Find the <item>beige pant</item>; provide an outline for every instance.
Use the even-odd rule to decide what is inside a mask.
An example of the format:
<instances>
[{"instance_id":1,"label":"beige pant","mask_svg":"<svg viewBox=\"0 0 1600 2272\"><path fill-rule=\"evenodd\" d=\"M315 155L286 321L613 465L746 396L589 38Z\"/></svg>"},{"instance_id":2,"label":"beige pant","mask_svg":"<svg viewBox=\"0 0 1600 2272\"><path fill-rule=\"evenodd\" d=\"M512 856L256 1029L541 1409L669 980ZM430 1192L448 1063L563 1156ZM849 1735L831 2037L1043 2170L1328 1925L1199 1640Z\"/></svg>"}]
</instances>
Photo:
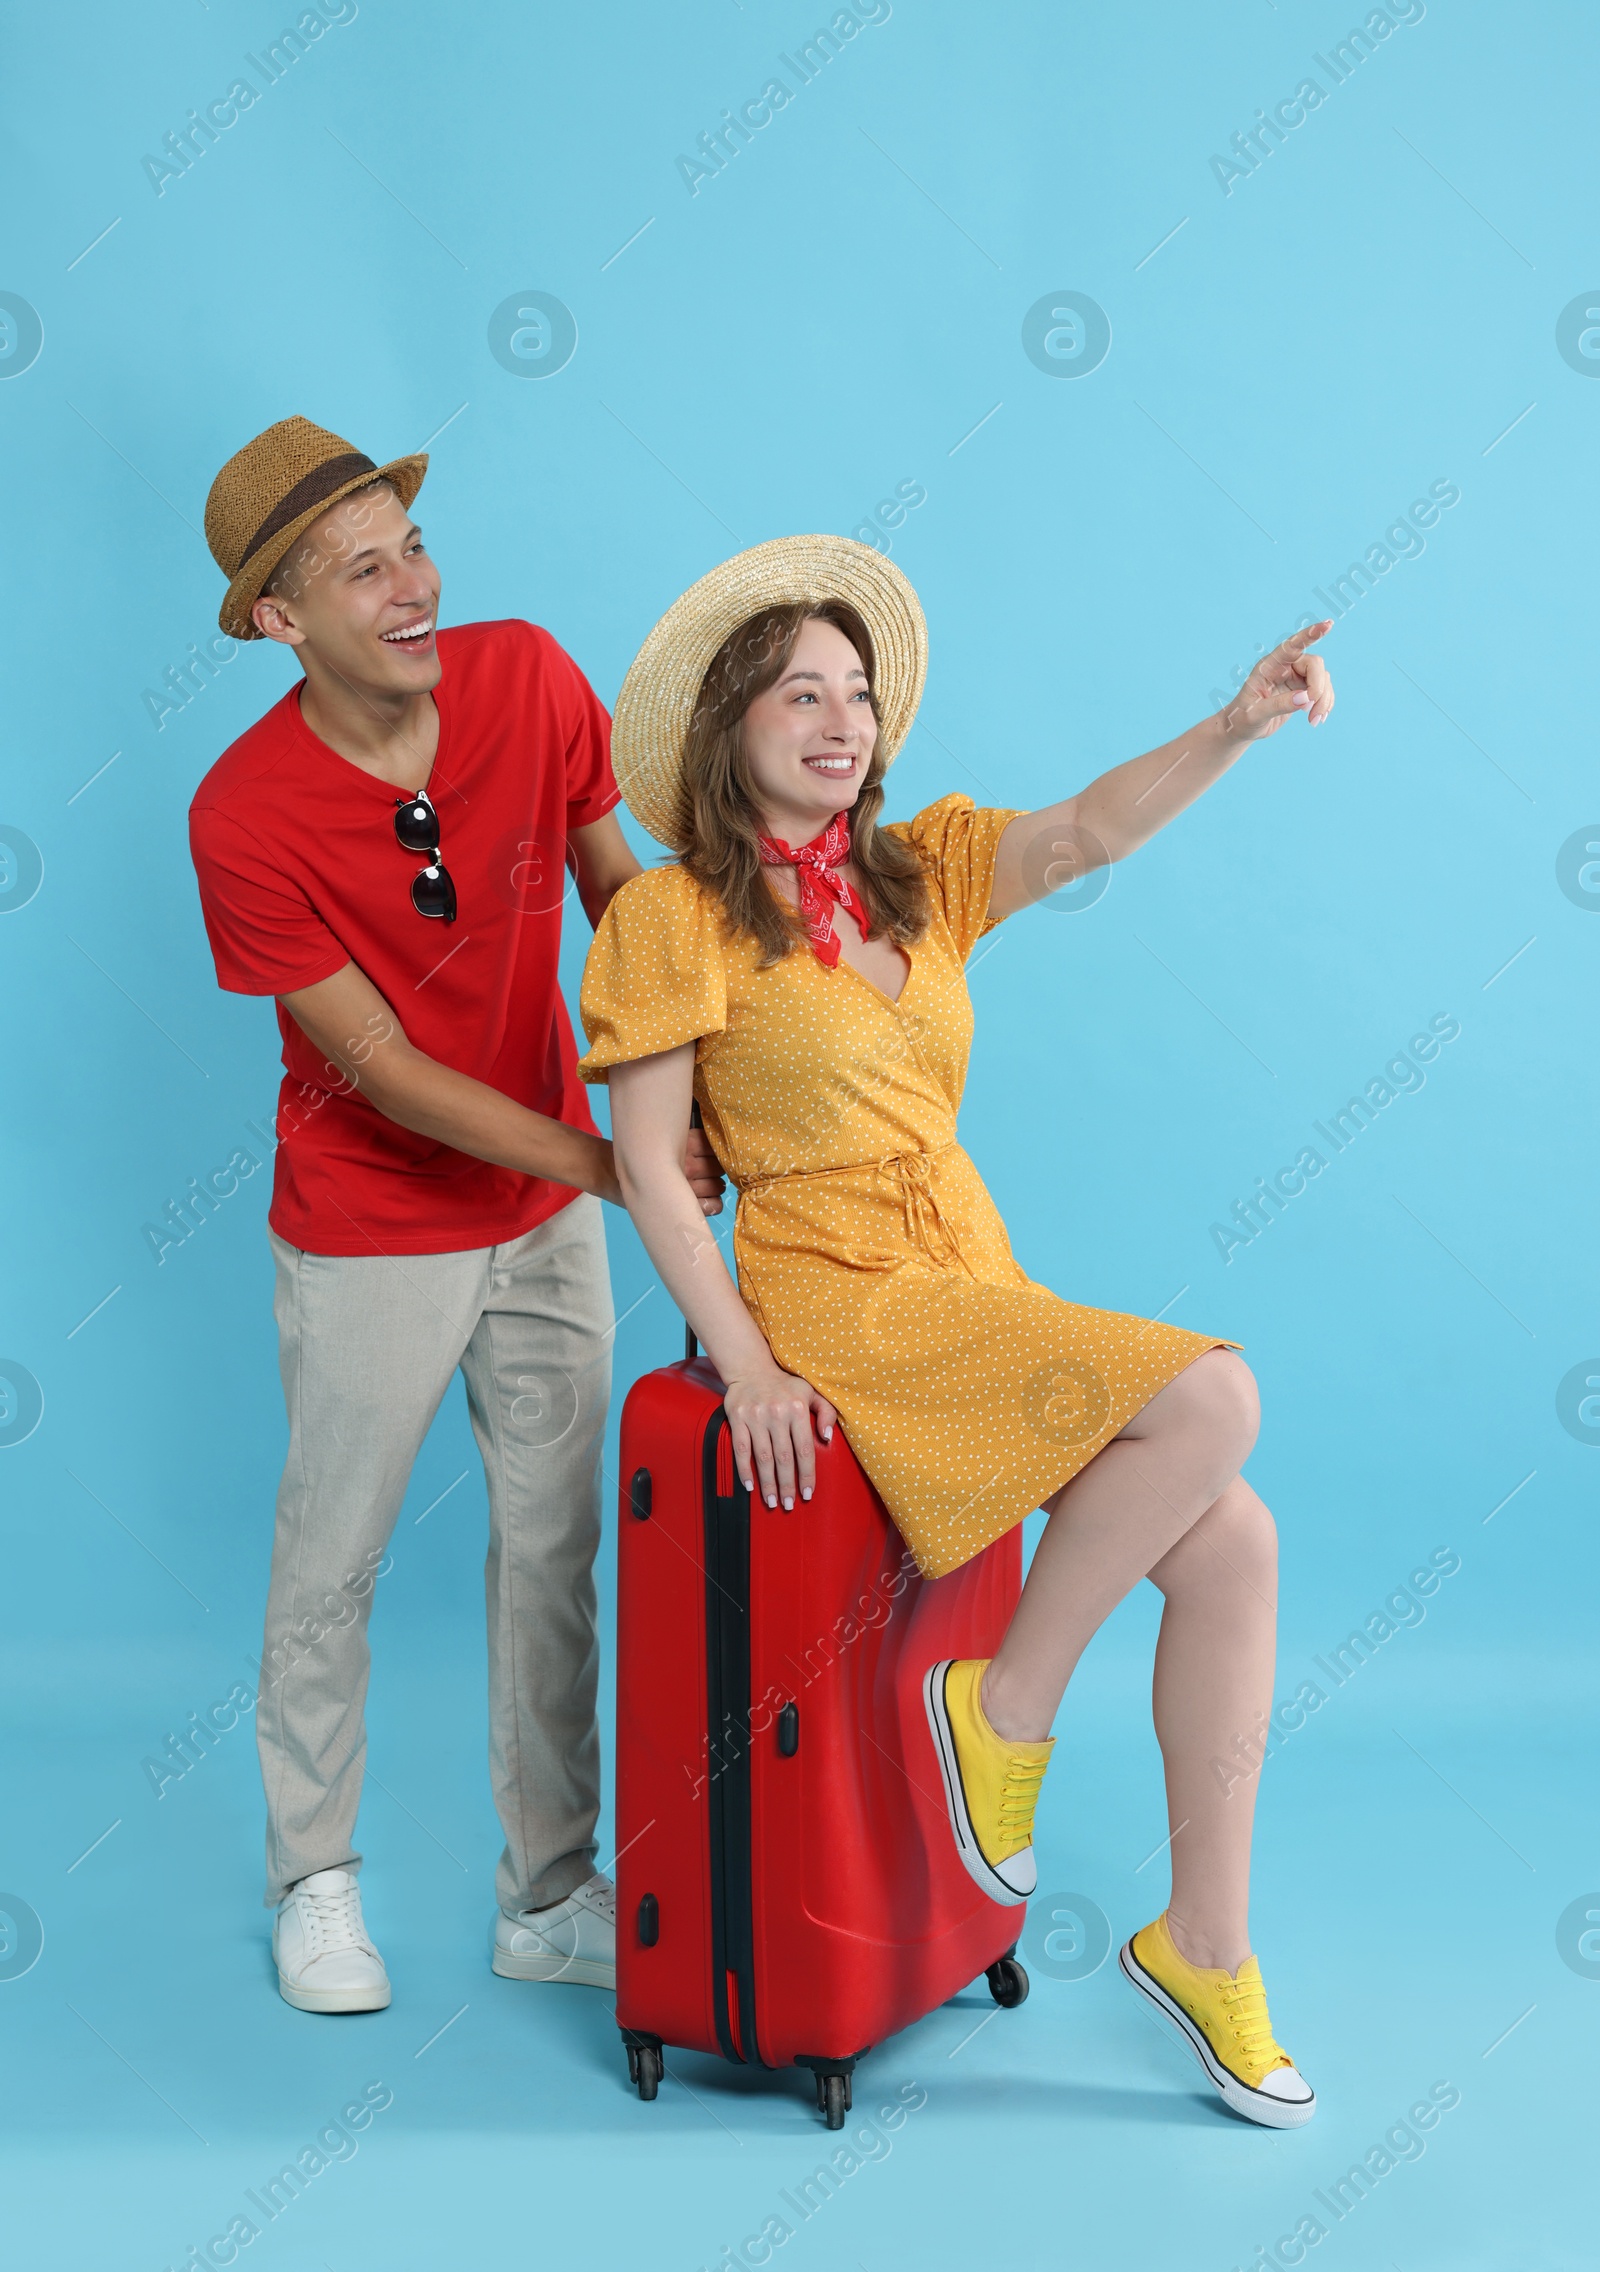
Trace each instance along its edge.
<instances>
[{"instance_id":1,"label":"beige pant","mask_svg":"<svg viewBox=\"0 0 1600 2272\"><path fill-rule=\"evenodd\" d=\"M275 1306L291 1441L277 1506L257 1730L267 1802L268 1905L306 1873L360 1864L352 1844L365 1760L364 1704L369 1676L368 1620L374 1582L422 1440L459 1365L489 1490L487 1575L490 1778L506 1841L495 1884L500 1906L511 1913L560 1901L593 1873L599 1793L596 1602L592 1568L600 1533L599 1468L614 1327L600 1200L583 1194L521 1239L491 1248L420 1256L343 1258L303 1253L269 1233L277 1267Z\"/></svg>"}]
</instances>

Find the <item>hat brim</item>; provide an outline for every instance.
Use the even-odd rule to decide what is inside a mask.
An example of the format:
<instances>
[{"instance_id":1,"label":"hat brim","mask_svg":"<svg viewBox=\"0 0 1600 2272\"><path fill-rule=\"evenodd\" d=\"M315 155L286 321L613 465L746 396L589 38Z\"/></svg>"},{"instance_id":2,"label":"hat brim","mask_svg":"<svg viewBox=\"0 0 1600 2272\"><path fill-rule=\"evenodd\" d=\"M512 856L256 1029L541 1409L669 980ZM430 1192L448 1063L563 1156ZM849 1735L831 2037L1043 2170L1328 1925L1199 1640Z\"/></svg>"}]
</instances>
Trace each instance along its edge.
<instances>
[{"instance_id":1,"label":"hat brim","mask_svg":"<svg viewBox=\"0 0 1600 2272\"><path fill-rule=\"evenodd\" d=\"M409 509L423 481L430 460L425 452L402 457L369 471L356 474L279 531L250 557L231 582L218 614L219 627L230 636L241 640L260 639L263 635L251 620L251 609L281 562L308 529L347 495L381 481L389 481L404 507Z\"/></svg>"},{"instance_id":2,"label":"hat brim","mask_svg":"<svg viewBox=\"0 0 1600 2272\"><path fill-rule=\"evenodd\" d=\"M872 637L881 747L887 764L898 754L913 721L926 679L927 639L923 613L910 582L887 558L857 540L827 534L777 539L742 552L702 577L658 620L629 668L614 710L611 758L619 789L633 816L658 841L676 852L685 849L688 829L681 775L688 733L706 671L728 637L767 606L840 600L857 610Z\"/></svg>"}]
</instances>

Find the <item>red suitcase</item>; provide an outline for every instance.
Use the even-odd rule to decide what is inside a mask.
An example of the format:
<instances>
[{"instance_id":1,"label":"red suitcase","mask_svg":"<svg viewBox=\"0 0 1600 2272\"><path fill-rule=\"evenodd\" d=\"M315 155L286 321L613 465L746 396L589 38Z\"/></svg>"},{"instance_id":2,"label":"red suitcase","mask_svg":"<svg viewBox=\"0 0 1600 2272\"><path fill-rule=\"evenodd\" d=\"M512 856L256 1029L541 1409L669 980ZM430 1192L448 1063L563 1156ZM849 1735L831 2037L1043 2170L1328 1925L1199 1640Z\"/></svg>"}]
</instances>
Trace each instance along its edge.
<instances>
[{"instance_id":1,"label":"red suitcase","mask_svg":"<svg viewBox=\"0 0 1600 2272\"><path fill-rule=\"evenodd\" d=\"M655 2098L665 2044L718 2053L739 2064L810 2068L829 2128L842 2126L857 2058L985 1973L997 2003L1019 2004L1028 1982L1014 1954L1025 1911L993 1903L966 1873L952 1837L922 1695L923 1675L937 1659L992 1655L1016 1604L1021 1578L1020 1528L944 1579L923 1579L841 1433L817 1449L813 1500L770 1511L738 1486L719 1379L692 1355L635 1382L621 1422L617 1747L618 2021L640 2098Z\"/></svg>"}]
</instances>

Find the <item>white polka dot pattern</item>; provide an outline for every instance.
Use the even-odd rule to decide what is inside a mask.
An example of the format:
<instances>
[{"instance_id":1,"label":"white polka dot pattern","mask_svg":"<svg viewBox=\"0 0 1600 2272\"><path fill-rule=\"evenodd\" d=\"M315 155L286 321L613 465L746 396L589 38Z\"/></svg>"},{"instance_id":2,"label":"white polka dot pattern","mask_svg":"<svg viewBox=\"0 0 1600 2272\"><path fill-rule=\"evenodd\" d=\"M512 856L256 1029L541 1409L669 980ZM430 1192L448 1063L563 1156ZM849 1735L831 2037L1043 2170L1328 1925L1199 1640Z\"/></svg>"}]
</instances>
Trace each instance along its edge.
<instances>
[{"instance_id":1,"label":"white polka dot pattern","mask_svg":"<svg viewBox=\"0 0 1600 2272\"><path fill-rule=\"evenodd\" d=\"M1070 1303L1029 1279L1013 1258L1003 1222L955 1134L973 1027L963 962L985 929L996 847L1013 811L983 808L958 793L894 828L918 850L932 884L934 912L897 1003L842 961L831 971L803 949L763 971L753 941L729 936L716 903L677 865L648 872L621 888L603 917L584 973L580 1009L590 1048L578 1067L583 1079L604 1082L609 1066L696 1041L695 1091L709 1137L740 1195L733 1244L741 1293L781 1363L837 1405L846 1434L926 1574L939 1576L964 1562L1053 1494L1216 1337Z\"/></svg>"}]
</instances>

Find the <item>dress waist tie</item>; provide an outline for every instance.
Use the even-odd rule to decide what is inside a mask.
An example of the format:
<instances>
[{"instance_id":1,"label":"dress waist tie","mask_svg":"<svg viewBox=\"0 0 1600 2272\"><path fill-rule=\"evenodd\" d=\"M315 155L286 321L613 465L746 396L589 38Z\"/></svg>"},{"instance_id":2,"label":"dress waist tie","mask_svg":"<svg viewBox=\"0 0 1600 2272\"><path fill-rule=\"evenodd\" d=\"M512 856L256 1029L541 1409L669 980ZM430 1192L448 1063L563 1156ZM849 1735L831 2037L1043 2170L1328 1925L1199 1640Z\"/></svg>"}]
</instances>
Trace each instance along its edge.
<instances>
[{"instance_id":1,"label":"dress waist tie","mask_svg":"<svg viewBox=\"0 0 1600 2272\"><path fill-rule=\"evenodd\" d=\"M907 1237L940 1266L960 1260L958 1241L941 1211L933 1187L932 1156L922 1150L888 1155L878 1162L879 1174L895 1173L901 1189Z\"/></svg>"},{"instance_id":2,"label":"dress waist tie","mask_svg":"<svg viewBox=\"0 0 1600 2272\"><path fill-rule=\"evenodd\" d=\"M898 1182L903 1207L907 1238L939 1266L964 1260L955 1235L941 1211L933 1187L933 1163L938 1154L917 1150L886 1155L878 1161L776 1171L735 1182L741 1198L772 1184L791 1180L855 1174L871 1168L881 1175L893 1174Z\"/></svg>"}]
</instances>

